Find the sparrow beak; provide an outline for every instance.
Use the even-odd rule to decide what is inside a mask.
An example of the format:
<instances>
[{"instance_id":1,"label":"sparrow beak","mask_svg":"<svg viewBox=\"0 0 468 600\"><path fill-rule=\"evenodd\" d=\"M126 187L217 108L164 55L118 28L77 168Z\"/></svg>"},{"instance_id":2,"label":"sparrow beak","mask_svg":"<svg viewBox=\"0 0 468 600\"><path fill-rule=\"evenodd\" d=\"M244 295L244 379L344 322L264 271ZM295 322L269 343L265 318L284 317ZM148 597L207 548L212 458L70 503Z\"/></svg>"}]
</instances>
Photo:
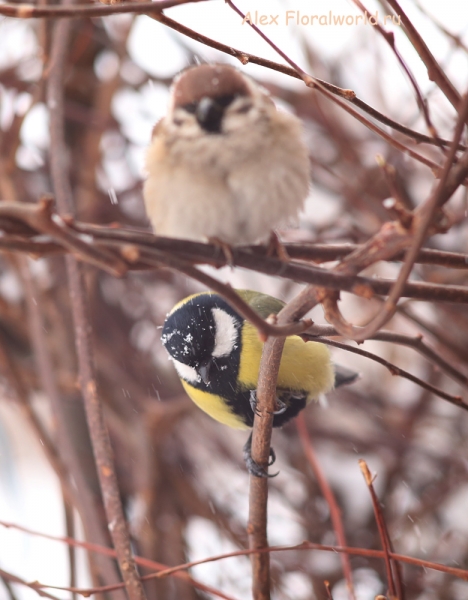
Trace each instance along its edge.
<instances>
[{"instance_id":1,"label":"sparrow beak","mask_svg":"<svg viewBox=\"0 0 468 600\"><path fill-rule=\"evenodd\" d=\"M209 385L210 381L210 371L213 363L211 359L210 359L199 366L197 370L199 375L200 375L201 379L205 385Z\"/></svg>"},{"instance_id":2,"label":"sparrow beak","mask_svg":"<svg viewBox=\"0 0 468 600\"><path fill-rule=\"evenodd\" d=\"M203 97L198 104L195 113L196 118L200 126L209 133L221 133L221 125L225 107L214 99L209 97Z\"/></svg>"}]
</instances>

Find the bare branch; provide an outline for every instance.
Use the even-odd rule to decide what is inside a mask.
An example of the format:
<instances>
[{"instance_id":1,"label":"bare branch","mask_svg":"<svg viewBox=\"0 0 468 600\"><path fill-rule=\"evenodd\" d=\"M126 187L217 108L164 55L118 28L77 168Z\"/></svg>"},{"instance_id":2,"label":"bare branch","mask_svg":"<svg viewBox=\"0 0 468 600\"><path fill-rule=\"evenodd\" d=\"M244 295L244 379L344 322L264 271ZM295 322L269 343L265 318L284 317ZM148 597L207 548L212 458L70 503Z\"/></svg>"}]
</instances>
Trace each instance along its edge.
<instances>
[{"instance_id":1,"label":"bare branch","mask_svg":"<svg viewBox=\"0 0 468 600\"><path fill-rule=\"evenodd\" d=\"M301 80L300 74L293 68L257 56L219 42L201 34L162 14L153 15L147 14L152 18L178 32L190 38L236 58L243 64L253 63L276 71ZM440 146L448 146L450 141L431 137L415 131L387 117L357 97L353 90L346 90L317 78L314 78L314 86L320 92L325 90L355 105L378 121L412 138L417 142ZM370 121L363 118L355 111L348 111L365 125L403 152L412 153L410 149L400 143L381 129L373 125ZM423 163L426 159L415 152L412 156ZM424 163L432 168L437 168L436 163ZM466 148L463 144L459 144L458 149L465 150ZM341 108L345 106L340 103Z\"/></svg>"},{"instance_id":2,"label":"bare branch","mask_svg":"<svg viewBox=\"0 0 468 600\"><path fill-rule=\"evenodd\" d=\"M427 68L429 80L434 81L445 95L454 108L458 111L461 103L461 97L443 70L438 63L419 33L396 0L386 0L387 2L401 19L405 32Z\"/></svg>"},{"instance_id":3,"label":"bare branch","mask_svg":"<svg viewBox=\"0 0 468 600\"><path fill-rule=\"evenodd\" d=\"M380 357L374 354L359 348L355 348L339 342L320 337L314 336L313 340L363 356L381 364L387 368L392 375L398 375L415 383L422 388L431 392L437 396L462 409L468 410L468 404L466 404L460 396L453 396L426 382Z\"/></svg>"},{"instance_id":4,"label":"bare branch","mask_svg":"<svg viewBox=\"0 0 468 600\"><path fill-rule=\"evenodd\" d=\"M391 546L391 542L383 515L381 506L373 487L373 478L365 461L361 459L359 463L360 468L371 495L375 518L377 523L381 544L383 549L387 575L388 591L390 598L402 599L401 590L401 581L398 581L399 592L397 596L397 592L392 569L392 563L390 558Z\"/></svg>"},{"instance_id":5,"label":"bare branch","mask_svg":"<svg viewBox=\"0 0 468 600\"><path fill-rule=\"evenodd\" d=\"M60 459L64 461L66 469L62 467L58 473L61 477L61 482L69 498L80 513L87 538L101 545L107 545L109 541L100 518L96 501L91 492L89 483L83 473L76 450L73 445L69 428L71 424L64 411L64 404L58 389L50 353L46 341L44 321L42 317L40 296L37 292L29 269L24 257L21 257L20 271L25 289L26 295L27 310L31 339L40 379L43 388L49 399L56 422L58 447L60 451ZM97 563L103 581L109 584L116 583L119 579L115 566L112 562L100 556Z\"/></svg>"},{"instance_id":6,"label":"bare branch","mask_svg":"<svg viewBox=\"0 0 468 600\"><path fill-rule=\"evenodd\" d=\"M296 419L296 427L303 450L316 479L319 487L328 505L330 512L330 516L337 541L340 546L347 546L346 536L342 519L342 514L339 506L332 489L327 480L318 461L309 435L307 429L303 413L300 413ZM341 556L342 566L351 600L356 598L349 555L344 554Z\"/></svg>"},{"instance_id":7,"label":"bare branch","mask_svg":"<svg viewBox=\"0 0 468 600\"><path fill-rule=\"evenodd\" d=\"M366 339L388 342L412 348L433 362L454 379L463 385L468 387L468 376L457 369L423 341L422 334L414 337L389 331L380 331ZM339 334L333 326L321 326L315 324L300 337L313 339L313 336L334 336Z\"/></svg>"},{"instance_id":8,"label":"bare branch","mask_svg":"<svg viewBox=\"0 0 468 600\"><path fill-rule=\"evenodd\" d=\"M344 547L319 544L306 541L300 544L291 546L271 546L267 548L252 550L240 550L222 554L182 564L160 571L161 564L141 557L136 557L137 563L159 570L145 578L161 578L195 566L238 556L246 556L256 553L263 553L314 550L336 553L345 553L350 555L384 559L384 554L383 550L378 550L350 547ZM389 552L390 558L411 565L426 569L430 569L457 577L464 581L468 580L468 570L449 566L392 552ZM41 533L11 522L0 521L1 526L25 532L29 534L52 540L61 542L103 553L110 556L115 556L115 551L76 540Z\"/></svg>"},{"instance_id":9,"label":"bare branch","mask_svg":"<svg viewBox=\"0 0 468 600\"><path fill-rule=\"evenodd\" d=\"M438 133L432 121L424 98L416 80L413 74L404 60L395 43L394 33L386 30L378 23L374 26L390 47L395 55L402 68L406 74L414 90L418 106L422 112L427 126L430 133L434 139L438 139L439 137ZM360 0L353 0L354 4L364 13L368 12Z\"/></svg>"},{"instance_id":10,"label":"bare branch","mask_svg":"<svg viewBox=\"0 0 468 600\"><path fill-rule=\"evenodd\" d=\"M414 216L411 226L411 231L397 232L398 227L394 227L395 234L393 241L387 236L389 228L386 224L370 243L376 248L376 255L381 254L383 248L379 248L383 234L387 237L384 253L387 258L391 258L391 248L390 241L400 243L405 240L411 244L409 248L397 280L392 288L390 295L385 302L382 310L363 327L356 328L346 322L339 312L336 295L325 294L323 304L328 321L334 325L341 334L356 341L362 341L373 334L390 320L397 310L397 305L421 247L429 233L430 228L438 216L437 211L449 198L445 191L456 153L456 147L464 129L468 114L468 93L463 99L458 120L455 130L453 143L447 156L441 177L434 191L428 199L414 211ZM355 272L363 266L375 261L376 256L371 253L366 257L361 249L361 260L358 259L358 254L349 256L336 270L347 272ZM463 169L464 179L468 173L468 167Z\"/></svg>"},{"instance_id":11,"label":"bare branch","mask_svg":"<svg viewBox=\"0 0 468 600\"><path fill-rule=\"evenodd\" d=\"M33 590L40 596L45 598L49 598L51 600L60 600L56 597L40 589L36 586L35 582L32 583L28 582L21 578L2 569L0 569L0 576L4 579L11 582L27 587Z\"/></svg>"},{"instance_id":12,"label":"bare branch","mask_svg":"<svg viewBox=\"0 0 468 600\"><path fill-rule=\"evenodd\" d=\"M94 5L62 6L43 6L39 7L32 4L22 3L17 4L9 3L0 4L0 14L8 17L21 19L42 18L48 18L52 19L63 18L101 17L116 14L122 14L126 13L141 14L160 12L165 9L175 6L186 4L209 1L207 0L154 0L153 2L123 3L116 5L102 5L98 4Z\"/></svg>"},{"instance_id":13,"label":"bare branch","mask_svg":"<svg viewBox=\"0 0 468 600\"><path fill-rule=\"evenodd\" d=\"M103 409L98 397L91 348L89 319L87 311L82 270L74 257L68 256L67 261L67 269L78 359L80 381L91 438L110 532L117 554L120 570L123 577L130 600L142 600L146 597L133 559L128 529L125 520L114 466L112 449L103 414ZM51 142L51 170L53 185L61 215L73 213L74 209L71 187L68 177L67 153L64 140L63 91L64 66L69 41L71 21L67 20L56 23L53 35L47 96L47 103L51 111L50 120Z\"/></svg>"},{"instance_id":14,"label":"bare branch","mask_svg":"<svg viewBox=\"0 0 468 600\"><path fill-rule=\"evenodd\" d=\"M145 232L137 232L72 223L68 219L63 222L60 240L67 248L69 237L67 227L72 226L92 235L92 239L81 240L85 247L72 243L73 251L82 260L96 264L95 253L99 250L98 265L108 271L111 265L121 267L126 245L131 244L135 262L125 264L126 269L140 270L148 267L159 268L164 261L175 265L175 255L188 262L212 265L218 267L227 265L226 258L217 246L189 241L164 238ZM266 248L258 247L232 248L233 265L280 277L336 290L348 291L364 297L371 297L375 294L385 296L391 289L393 281L345 274L340 271L332 271L292 261L287 263L267 255ZM328 250L323 246L308 248L300 247L297 252L298 258L317 257L327 260L344 256L353 263L356 257L366 257L366 264L390 258L395 261L401 259L401 249L406 247L411 239L410 235L404 236L400 224L385 224L382 234L389 239L394 236L392 248L380 248L381 254L377 255L374 248L371 254L372 258L370 262L367 248L378 247L380 238L370 240L366 245L356 246L345 245L333 246ZM462 286L407 282L404 287L402 297L438 302L468 303L468 289ZM5 219L0 228L6 228L5 217L11 216L30 224L34 233L36 211L43 209L35 207L32 211L23 204L2 202L0 206L0 217ZM59 247L52 245L49 239L41 241L29 235L22 242L18 236L13 237L12 248L5 244L8 249L31 251L38 255L59 251ZM468 265L466 255L427 250L422 250L421 259L429 264L448 264L461 269ZM119 248L121 257L103 254L95 245ZM296 254L295 245L285 245L292 255ZM138 261L139 251L146 256L144 263ZM396 227L397 231L392 233L392 227ZM165 253L155 252L152 248Z\"/></svg>"}]
</instances>

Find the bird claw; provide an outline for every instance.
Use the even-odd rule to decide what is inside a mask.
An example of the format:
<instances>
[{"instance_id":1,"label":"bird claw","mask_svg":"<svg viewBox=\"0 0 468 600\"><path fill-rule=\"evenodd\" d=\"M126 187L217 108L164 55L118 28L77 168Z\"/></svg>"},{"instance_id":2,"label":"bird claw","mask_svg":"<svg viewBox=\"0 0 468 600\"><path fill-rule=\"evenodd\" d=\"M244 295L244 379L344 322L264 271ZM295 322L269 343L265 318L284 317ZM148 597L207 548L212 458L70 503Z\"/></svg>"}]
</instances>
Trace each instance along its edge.
<instances>
[{"instance_id":1,"label":"bird claw","mask_svg":"<svg viewBox=\"0 0 468 600\"><path fill-rule=\"evenodd\" d=\"M275 462L276 460L276 454L273 448L271 447L270 446L269 455L269 459L268 466L272 466ZM272 476L276 476L278 473L274 474L276 475L272 475Z\"/></svg>"},{"instance_id":2,"label":"bird claw","mask_svg":"<svg viewBox=\"0 0 468 600\"><path fill-rule=\"evenodd\" d=\"M248 472L253 476L264 478L272 478L277 476L280 473L270 474L260 465L255 461L253 459L251 455L252 433L251 433L243 449L243 453L244 459ZM270 447L268 466L270 466L274 463L276 459L276 455L274 449Z\"/></svg>"},{"instance_id":3,"label":"bird claw","mask_svg":"<svg viewBox=\"0 0 468 600\"><path fill-rule=\"evenodd\" d=\"M234 265L234 259L232 249L230 245L224 242L219 238L214 236L208 238L208 242L220 248L223 253L225 259L228 266L232 268Z\"/></svg>"},{"instance_id":4,"label":"bird claw","mask_svg":"<svg viewBox=\"0 0 468 600\"><path fill-rule=\"evenodd\" d=\"M268 242L267 251L267 256L275 256L275 253L279 259L284 262L290 262L291 259L284 245L279 238L278 234L272 229Z\"/></svg>"},{"instance_id":5,"label":"bird claw","mask_svg":"<svg viewBox=\"0 0 468 600\"><path fill-rule=\"evenodd\" d=\"M257 404L258 404L256 392L255 390L250 390L250 397L249 401L252 410L255 415L260 416L261 414L257 409ZM273 411L272 415L280 415L284 413L287 409L288 405L278 398L275 399L279 408L275 411Z\"/></svg>"},{"instance_id":6,"label":"bird claw","mask_svg":"<svg viewBox=\"0 0 468 600\"><path fill-rule=\"evenodd\" d=\"M278 398L276 398L276 401L279 408L275 412L274 410L273 415L280 415L284 413L287 410L288 406L288 405Z\"/></svg>"},{"instance_id":7,"label":"bird claw","mask_svg":"<svg viewBox=\"0 0 468 600\"><path fill-rule=\"evenodd\" d=\"M261 416L260 412L257 409L257 404L258 404L256 392L255 390L251 390L250 392L250 396L249 400L252 411L254 415Z\"/></svg>"}]
</instances>

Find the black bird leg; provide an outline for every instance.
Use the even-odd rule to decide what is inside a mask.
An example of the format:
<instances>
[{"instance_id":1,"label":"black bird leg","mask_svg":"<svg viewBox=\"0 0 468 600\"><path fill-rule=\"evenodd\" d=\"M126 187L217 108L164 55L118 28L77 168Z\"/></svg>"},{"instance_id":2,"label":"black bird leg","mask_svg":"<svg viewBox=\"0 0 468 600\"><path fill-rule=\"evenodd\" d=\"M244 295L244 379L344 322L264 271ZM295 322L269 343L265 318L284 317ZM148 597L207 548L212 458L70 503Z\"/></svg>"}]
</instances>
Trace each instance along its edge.
<instances>
[{"instance_id":1,"label":"black bird leg","mask_svg":"<svg viewBox=\"0 0 468 600\"><path fill-rule=\"evenodd\" d=\"M257 408L258 401L257 400L256 390L251 390L250 392L250 396L249 400L252 411L255 415L260 416L260 414Z\"/></svg>"},{"instance_id":2,"label":"black bird leg","mask_svg":"<svg viewBox=\"0 0 468 600\"><path fill-rule=\"evenodd\" d=\"M249 436L247 441L244 446L243 451L244 460L248 471L251 475L258 477L267 478L272 478L277 476L279 472L272 474L268 474L268 472L254 461L251 455L252 435L252 431ZM270 448L268 466L270 466L274 463L276 459L276 455L273 448Z\"/></svg>"}]
</instances>

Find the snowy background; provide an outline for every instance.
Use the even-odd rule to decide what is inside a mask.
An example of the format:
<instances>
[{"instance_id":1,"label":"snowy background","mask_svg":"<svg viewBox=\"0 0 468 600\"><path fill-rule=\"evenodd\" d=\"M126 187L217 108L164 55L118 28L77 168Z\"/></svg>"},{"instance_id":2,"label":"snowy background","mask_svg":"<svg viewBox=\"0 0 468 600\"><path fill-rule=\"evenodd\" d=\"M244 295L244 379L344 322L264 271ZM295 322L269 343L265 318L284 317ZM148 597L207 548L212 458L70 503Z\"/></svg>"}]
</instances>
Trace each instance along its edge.
<instances>
[{"instance_id":1,"label":"snowy background","mask_svg":"<svg viewBox=\"0 0 468 600\"><path fill-rule=\"evenodd\" d=\"M381 366L338 350L336 360L362 372L362 379L352 389L331 394L328 407L312 407L311 434L322 466L342 506L350 545L377 547L370 499L357 463L363 456L377 475L376 487L384 496L391 533L398 551L462 566L468 553L467 415L405 380L393 377ZM83 154L73 177L80 219L101 223L116 221L133 226L147 226L141 195L144 155L154 123L165 114L169 83L176 73L195 61L224 61L241 67L239 61L181 35L145 16L124 15L80 22L83 35L93 38L94 109L86 113L86 78L67 106L71 164L75 147L97 148L97 156ZM400 170L405 190L416 205L424 200L435 182L430 170L391 149L356 121L303 87L302 82L250 63L241 68L269 89L282 109L297 112L304 120L311 153L313 186L298 229L282 233L284 240L360 242L376 232L386 217L381 204L385 197L374 157L381 153ZM131 476L133 456L125 455L123 416L118 407L126 399L141 394L134 412L151 413L151 402L181 397L182 392L161 348L157 329L174 303L200 286L169 274L133 275L120 281L103 274L90 274L93 306L108 306L109 320L96 328L96 354L102 381L110 390L107 398L110 427L117 449L125 506L137 539L150 512ZM410 83L387 44L371 25L285 25L286 10L300 11L301 15L360 15L354 4L345 0L252 0L238 4L245 11L279 15L279 24L262 29L283 51L309 73L354 92L377 110L418 131L426 132ZM190 560L241 548L248 509L248 479L240 459L244 434L231 432L188 407L177 425L157 447L167 458L167 469L181 467L210 510L183 514L177 524L169 508L162 509L157 526L163 531L180 526L187 556ZM43 73L42 27L38 22L0 18L0 134L6 142L13 126L19 122L19 143L14 153L17 188L30 201L51 190L48 175L48 115L41 84ZM53 535L65 535L63 503L59 482L22 413L7 380L0 386L0 519ZM328 521L329 512L295 446L290 457L295 431L293 426L273 437L281 474L272 484L269 518L271 544L295 544L307 539L327 544L337 542ZM468 13L460 0L405 2L404 9L459 92L465 92L468 68ZM0 568L29 580L65 586L69 583L68 553L65 545L0 527ZM298 600L322 598L321 581L330 579L334 600L348 598L337 556L316 552L272 559L277 584L274 598ZM273 61L282 59L221 0L167 9L166 15L209 37ZM456 114L427 74L427 70L399 26L390 24L399 50L429 103L432 118L441 136L450 138ZM244 557L194 568L193 575L237 598L249 598L249 562ZM412 350L377 342L366 342L364 347L457 395L461 387L436 371ZM407 598L426 600L441 598L468 600L468 583L452 580L446 585L441 574L413 572ZM290 299L301 289L294 283L229 268L211 272L224 281ZM24 304L24 293L10 257L4 257L0 274L1 330L9 315L16 324ZM457 329L466 326L466 312L455 319L449 307L438 311L431 305L411 301L406 308L420 320L444 331L467 351L466 339L456 339ZM35 281L46 302L68 303L58 290L63 270L55 259L30 261ZM370 600L386 589L380 563L357 558L353 564L358 599ZM436 236L437 247L467 253L466 199L458 193L449 206L460 222L448 236ZM17 352L31 378L30 401L52 433L55 426L48 401L34 380L33 367ZM354 324L365 320L378 304L344 294L342 308ZM133 354L124 361L104 358L106 345L118 345L127 339ZM416 322L397 314L390 328L413 336L423 330ZM392 279L398 272L398 264L375 266L368 274ZM91 585L84 556L78 551L78 585ZM51 308L46 316L53 337L60 318ZM15 585L15 596L21 600L36 597L33 591ZM380 3L365 0L369 13L387 14ZM60 340L53 344L58 374L67 371L59 361ZM70 393L74 382L59 379L64 393ZM319 308L311 314L315 322L324 322ZM0 581L0 600L11 598ZM427 156L441 156L435 148L423 148ZM177 597L171 587L157 597ZM445 351L439 337L429 338L441 351ZM158 474L167 487L172 477ZM4 186L0 198L12 200ZM114 319L124 325L117 336ZM456 362L456 347L447 356Z\"/></svg>"}]
</instances>

